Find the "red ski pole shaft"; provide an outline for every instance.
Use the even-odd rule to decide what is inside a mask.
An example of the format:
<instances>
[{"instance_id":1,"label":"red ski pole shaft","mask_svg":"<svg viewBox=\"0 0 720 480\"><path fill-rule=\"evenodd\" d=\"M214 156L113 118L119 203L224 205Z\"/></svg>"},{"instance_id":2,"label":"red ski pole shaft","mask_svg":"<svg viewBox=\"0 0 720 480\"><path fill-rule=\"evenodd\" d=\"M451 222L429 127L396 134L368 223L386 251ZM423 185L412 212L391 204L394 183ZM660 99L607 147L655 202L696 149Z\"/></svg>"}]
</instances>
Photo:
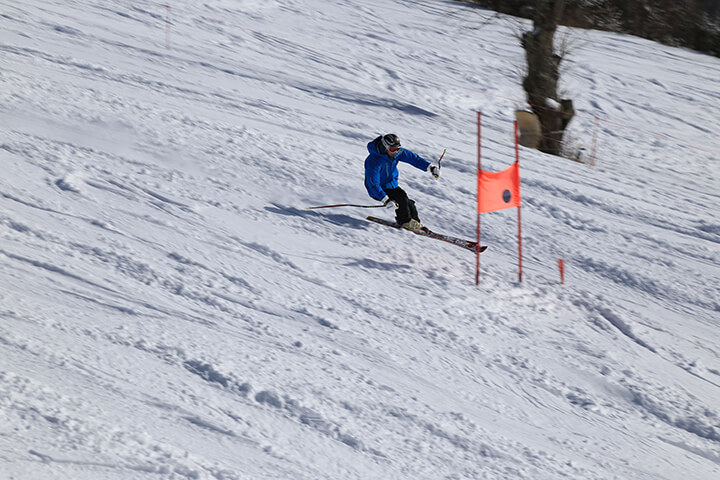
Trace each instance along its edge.
<instances>
[{"instance_id":1,"label":"red ski pole shaft","mask_svg":"<svg viewBox=\"0 0 720 480\"><path fill-rule=\"evenodd\" d=\"M447 150L448 149L444 149L443 152L440 157L438 161L438 168L440 168L440 163L442 160Z\"/></svg>"}]
</instances>

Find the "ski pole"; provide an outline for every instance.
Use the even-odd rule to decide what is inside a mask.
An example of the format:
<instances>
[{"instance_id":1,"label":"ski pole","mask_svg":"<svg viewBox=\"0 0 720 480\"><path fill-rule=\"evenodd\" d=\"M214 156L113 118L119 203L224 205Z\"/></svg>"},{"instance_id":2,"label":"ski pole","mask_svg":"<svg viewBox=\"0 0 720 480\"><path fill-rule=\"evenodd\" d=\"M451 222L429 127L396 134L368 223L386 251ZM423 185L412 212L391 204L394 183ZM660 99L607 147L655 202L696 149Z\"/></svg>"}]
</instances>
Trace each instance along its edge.
<instances>
[{"instance_id":1,"label":"ski pole","mask_svg":"<svg viewBox=\"0 0 720 480\"><path fill-rule=\"evenodd\" d=\"M439 169L441 165L440 164L447 150L448 149L444 149L443 152L438 161L438 169Z\"/></svg>"},{"instance_id":2,"label":"ski pole","mask_svg":"<svg viewBox=\"0 0 720 480\"><path fill-rule=\"evenodd\" d=\"M437 163L437 174L433 173L435 180L438 180L440 174L441 162L447 150L448 149L444 149Z\"/></svg>"},{"instance_id":3,"label":"ski pole","mask_svg":"<svg viewBox=\"0 0 720 480\"><path fill-rule=\"evenodd\" d=\"M327 205L307 207L308 210L326 208L345 207L368 208L378 208L386 206L382 204L378 205L369 205L347 204L336 204L334 205Z\"/></svg>"}]
</instances>

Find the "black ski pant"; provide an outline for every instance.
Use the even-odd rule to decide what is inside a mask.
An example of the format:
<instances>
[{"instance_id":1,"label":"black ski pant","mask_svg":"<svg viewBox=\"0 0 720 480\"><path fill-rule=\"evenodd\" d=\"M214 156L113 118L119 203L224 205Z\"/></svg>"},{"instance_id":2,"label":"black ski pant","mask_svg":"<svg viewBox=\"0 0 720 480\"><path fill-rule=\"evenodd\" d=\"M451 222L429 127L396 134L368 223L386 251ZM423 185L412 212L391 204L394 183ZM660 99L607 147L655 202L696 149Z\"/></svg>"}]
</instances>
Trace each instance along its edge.
<instances>
[{"instance_id":1,"label":"black ski pant","mask_svg":"<svg viewBox=\"0 0 720 480\"><path fill-rule=\"evenodd\" d=\"M385 192L391 200L392 200L399 206L396 210L396 219L397 223L402 224L406 223L412 219L419 221L418 214L414 200L408 198L407 193L402 188L398 187L399 188L386 189Z\"/></svg>"}]
</instances>

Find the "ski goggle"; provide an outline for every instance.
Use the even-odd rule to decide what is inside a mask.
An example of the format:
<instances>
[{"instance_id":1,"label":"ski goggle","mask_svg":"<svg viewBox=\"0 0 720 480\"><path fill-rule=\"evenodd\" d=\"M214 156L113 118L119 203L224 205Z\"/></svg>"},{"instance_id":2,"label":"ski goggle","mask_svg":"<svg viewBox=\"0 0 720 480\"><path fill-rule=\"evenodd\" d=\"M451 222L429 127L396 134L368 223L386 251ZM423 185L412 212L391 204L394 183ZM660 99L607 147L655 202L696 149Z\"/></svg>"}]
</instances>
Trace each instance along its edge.
<instances>
[{"instance_id":1,"label":"ski goggle","mask_svg":"<svg viewBox=\"0 0 720 480\"><path fill-rule=\"evenodd\" d=\"M390 152L395 153L399 152L402 148L403 147L389 147L388 150Z\"/></svg>"}]
</instances>

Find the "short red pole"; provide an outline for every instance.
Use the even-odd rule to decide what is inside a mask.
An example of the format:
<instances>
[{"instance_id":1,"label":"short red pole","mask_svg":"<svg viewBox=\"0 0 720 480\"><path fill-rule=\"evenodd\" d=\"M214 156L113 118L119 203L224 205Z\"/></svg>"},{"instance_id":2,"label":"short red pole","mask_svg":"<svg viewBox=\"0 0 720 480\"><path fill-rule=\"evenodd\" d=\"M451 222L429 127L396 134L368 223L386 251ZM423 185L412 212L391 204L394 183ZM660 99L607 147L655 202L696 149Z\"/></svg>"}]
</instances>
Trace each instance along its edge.
<instances>
[{"instance_id":1,"label":"short red pole","mask_svg":"<svg viewBox=\"0 0 720 480\"><path fill-rule=\"evenodd\" d=\"M560 283L563 284L564 284L564 260L562 259L557 259L560 276Z\"/></svg>"}]
</instances>

